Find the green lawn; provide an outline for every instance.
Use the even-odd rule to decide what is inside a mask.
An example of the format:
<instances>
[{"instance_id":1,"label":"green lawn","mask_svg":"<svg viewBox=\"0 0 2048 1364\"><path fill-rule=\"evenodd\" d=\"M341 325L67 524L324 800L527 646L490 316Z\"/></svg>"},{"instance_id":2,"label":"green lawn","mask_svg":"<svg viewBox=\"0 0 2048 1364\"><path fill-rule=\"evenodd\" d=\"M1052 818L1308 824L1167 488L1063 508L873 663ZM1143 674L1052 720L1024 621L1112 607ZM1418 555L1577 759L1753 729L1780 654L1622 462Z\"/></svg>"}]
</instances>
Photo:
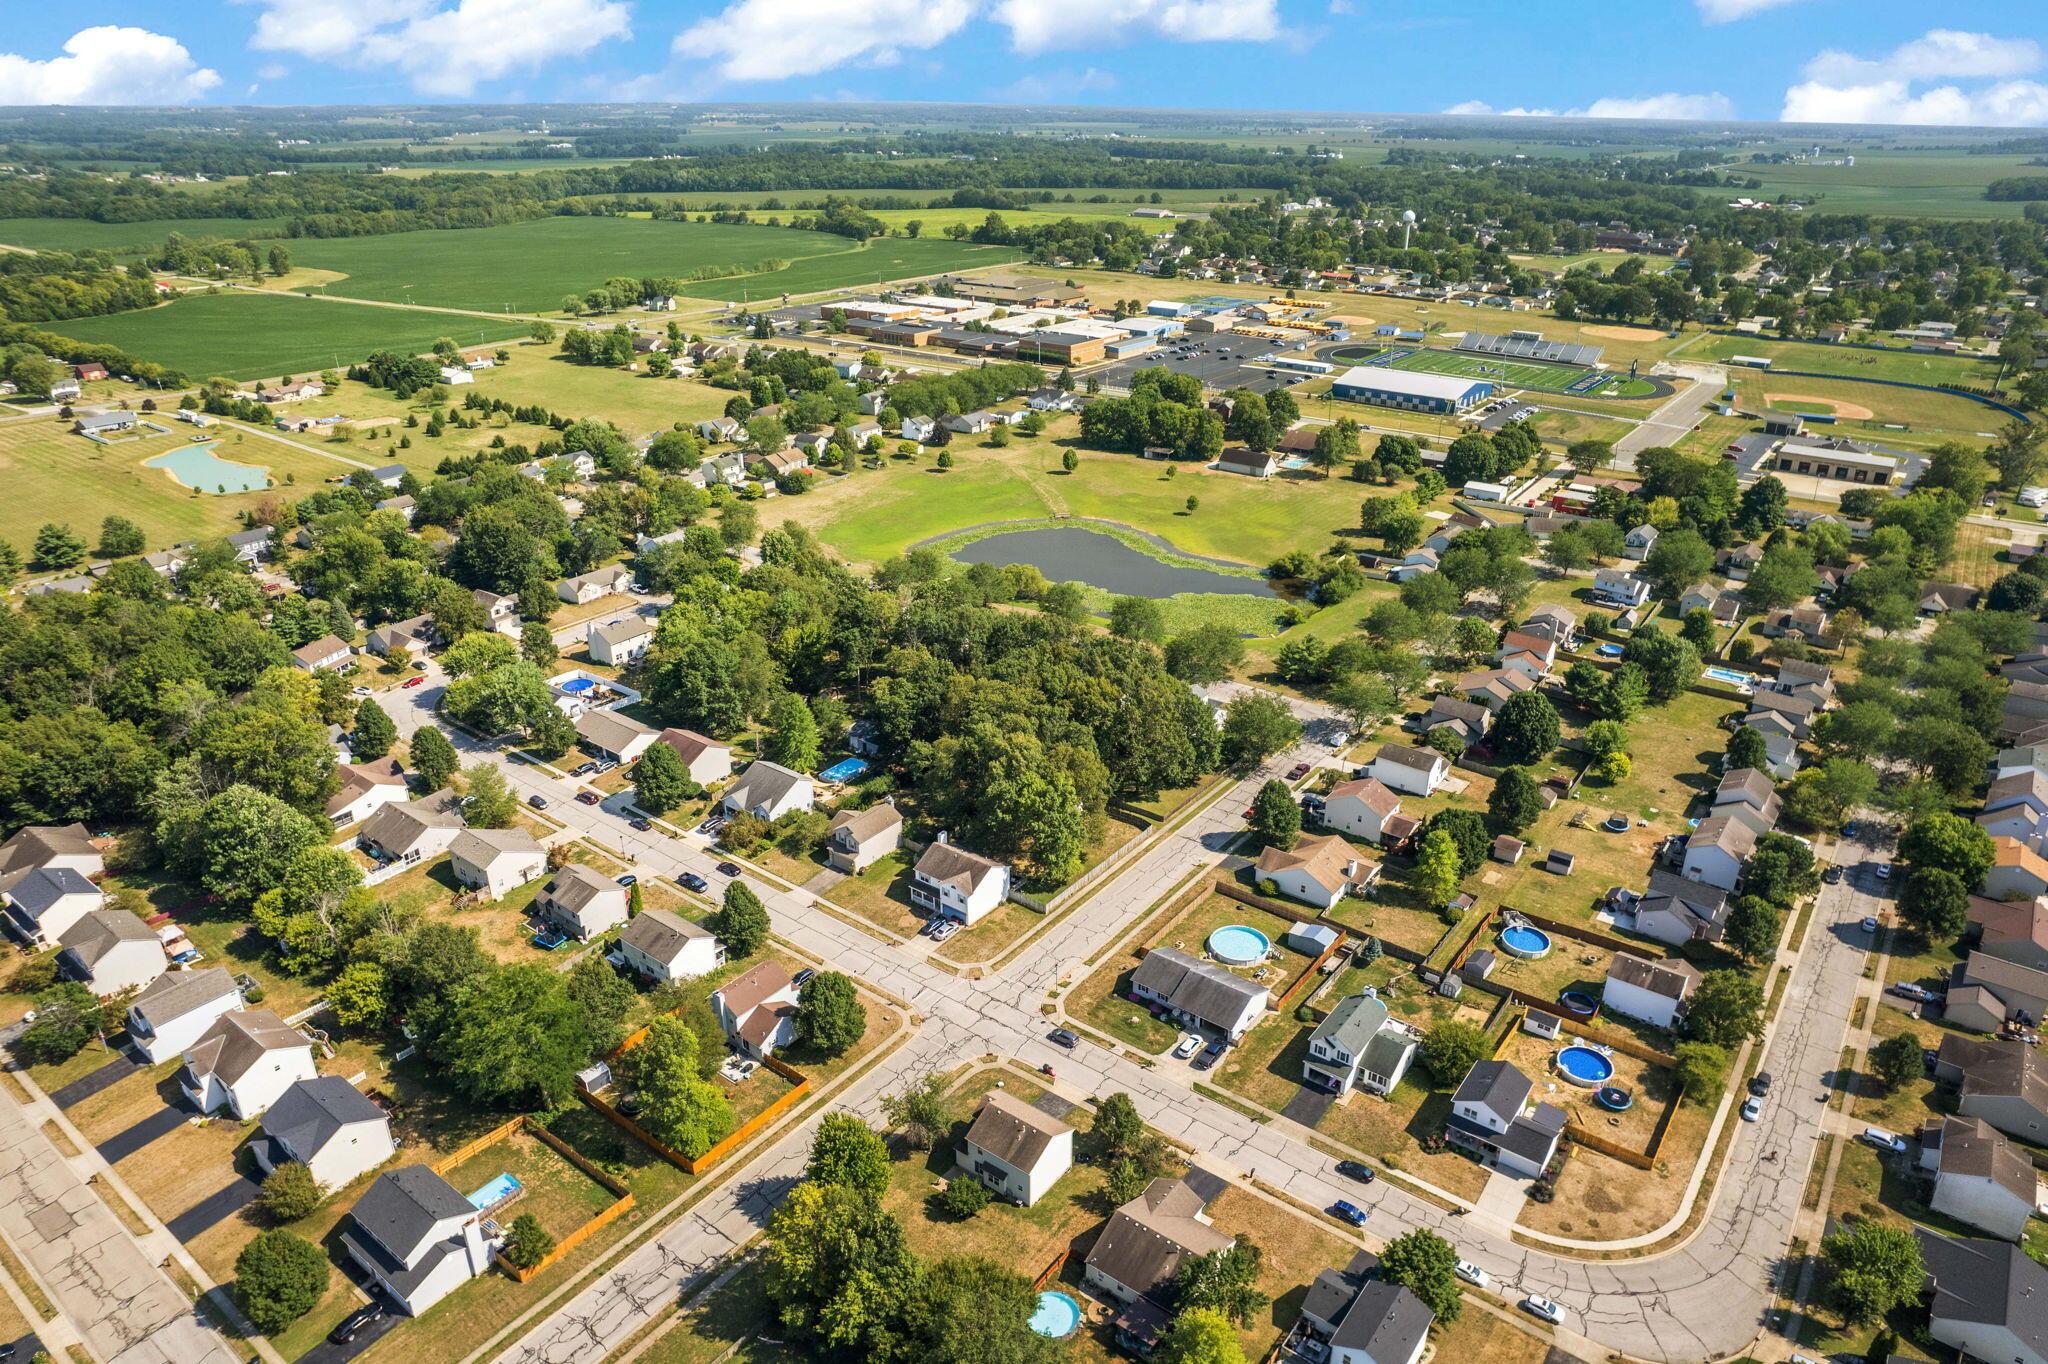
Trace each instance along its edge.
<instances>
[{"instance_id":1,"label":"green lawn","mask_svg":"<svg viewBox=\"0 0 2048 1364\"><path fill-rule=\"evenodd\" d=\"M1764 188L1755 197L1792 196L1812 204L1815 211L1852 214L1884 214L1971 219L2020 217L2023 203L1986 200L1982 190L1994 179L2031 173L2027 154L1968 155L1960 148L1932 150L1900 150L1863 147L1856 150L1854 167L1813 164L1764 164L1742 167L1742 174L1760 179Z\"/></svg>"},{"instance_id":2,"label":"green lawn","mask_svg":"<svg viewBox=\"0 0 2048 1364\"><path fill-rule=\"evenodd\" d=\"M86 251L97 250L121 251L160 245L174 231L190 240L209 237L234 239L275 237L283 235L285 219L200 218L105 223L84 219L52 218L0 219L0 243L40 250ZM297 250L299 243L293 241L288 249Z\"/></svg>"},{"instance_id":3,"label":"green lawn","mask_svg":"<svg viewBox=\"0 0 2048 1364\"><path fill-rule=\"evenodd\" d=\"M1687 350L1685 358L1695 360L1725 360L1733 354L1771 358L1775 368L1866 378L1932 384L1989 385L1996 370L1995 362L1898 349L1880 350L1802 342L1779 341L1767 337L1744 335L1712 335ZM1854 385L1859 400L1873 407L1870 397L1887 398L1886 390L1873 386ZM1795 381L1786 378L1781 385L1790 390ZM1769 371L1762 371L1765 380L1773 380Z\"/></svg>"},{"instance_id":4,"label":"green lawn","mask_svg":"<svg viewBox=\"0 0 2048 1364\"><path fill-rule=\"evenodd\" d=\"M882 282L999 265L1018 259L1018 253L1010 248L960 243L946 240L890 238L873 239L859 249L797 259L784 268L757 274L685 284L683 291L694 297L720 300L762 302L783 293L795 295L834 290L877 286ZM817 233L844 245L847 240Z\"/></svg>"},{"instance_id":5,"label":"green lawn","mask_svg":"<svg viewBox=\"0 0 2048 1364\"><path fill-rule=\"evenodd\" d=\"M308 300L285 294L240 292L196 294L145 310L62 322L53 329L79 340L113 345L200 378L218 374L246 379L348 366L380 348L409 353L427 350L443 335L469 346L524 334L525 324L413 310Z\"/></svg>"}]
</instances>

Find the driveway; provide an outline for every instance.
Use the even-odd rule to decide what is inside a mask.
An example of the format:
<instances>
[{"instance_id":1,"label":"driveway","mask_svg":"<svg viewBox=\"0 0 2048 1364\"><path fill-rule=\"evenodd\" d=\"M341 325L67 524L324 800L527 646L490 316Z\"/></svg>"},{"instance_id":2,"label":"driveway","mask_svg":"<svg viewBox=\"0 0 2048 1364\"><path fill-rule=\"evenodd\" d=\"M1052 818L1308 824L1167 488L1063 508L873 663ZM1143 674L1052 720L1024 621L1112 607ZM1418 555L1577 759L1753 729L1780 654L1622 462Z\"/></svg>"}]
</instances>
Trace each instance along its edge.
<instances>
[{"instance_id":1,"label":"driveway","mask_svg":"<svg viewBox=\"0 0 2048 1364\"><path fill-rule=\"evenodd\" d=\"M105 1090L138 1070L145 1068L144 1063L123 1048L115 1057L96 1070L51 1092L49 1097L59 1108L67 1109Z\"/></svg>"}]
</instances>

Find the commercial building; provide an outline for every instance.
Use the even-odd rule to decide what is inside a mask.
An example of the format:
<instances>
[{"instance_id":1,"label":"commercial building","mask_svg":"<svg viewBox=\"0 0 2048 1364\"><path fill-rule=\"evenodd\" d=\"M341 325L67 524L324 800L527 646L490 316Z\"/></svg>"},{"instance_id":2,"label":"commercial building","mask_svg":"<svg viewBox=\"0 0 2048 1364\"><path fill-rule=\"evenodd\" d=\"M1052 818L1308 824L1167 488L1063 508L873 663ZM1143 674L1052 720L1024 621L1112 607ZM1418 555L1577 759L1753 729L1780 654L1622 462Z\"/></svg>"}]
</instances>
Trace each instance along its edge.
<instances>
[{"instance_id":1,"label":"commercial building","mask_svg":"<svg viewBox=\"0 0 2048 1364\"><path fill-rule=\"evenodd\" d=\"M1349 369L1332 383L1331 394L1336 398L1406 410L1442 414L1462 412L1492 396L1495 387L1489 382L1428 373L1397 370L1385 367L1361 366Z\"/></svg>"}]
</instances>

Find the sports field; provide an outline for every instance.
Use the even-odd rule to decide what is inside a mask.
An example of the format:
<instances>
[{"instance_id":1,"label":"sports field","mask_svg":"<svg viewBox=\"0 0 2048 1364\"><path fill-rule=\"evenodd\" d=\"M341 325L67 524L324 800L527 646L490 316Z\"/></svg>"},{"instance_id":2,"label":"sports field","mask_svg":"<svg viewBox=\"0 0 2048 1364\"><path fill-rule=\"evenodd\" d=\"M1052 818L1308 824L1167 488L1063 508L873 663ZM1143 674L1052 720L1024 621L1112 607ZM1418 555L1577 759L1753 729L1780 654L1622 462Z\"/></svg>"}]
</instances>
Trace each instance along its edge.
<instances>
[{"instance_id":1,"label":"sports field","mask_svg":"<svg viewBox=\"0 0 2048 1364\"><path fill-rule=\"evenodd\" d=\"M430 348L439 337L448 336L467 346L525 334L525 324L400 308L310 300L295 295L238 291L190 295L147 310L64 321L53 328L76 339L115 345L136 355L180 369L199 379L215 375L239 378L268 377L347 366L382 348L415 354Z\"/></svg>"},{"instance_id":2,"label":"sports field","mask_svg":"<svg viewBox=\"0 0 2048 1364\"><path fill-rule=\"evenodd\" d=\"M174 232L190 239L217 237L233 239L277 237L283 234L284 219L193 218L104 223L84 219L30 218L22 219L0 219L0 244L43 250L137 250L158 245ZM292 242L289 249L296 249L300 243Z\"/></svg>"},{"instance_id":3,"label":"sports field","mask_svg":"<svg viewBox=\"0 0 2048 1364\"><path fill-rule=\"evenodd\" d=\"M1020 253L1010 248L932 239L879 238L857 248L793 260L787 267L765 273L715 279L682 285L683 291L690 296L727 301L751 301L845 289L872 287L884 282L1001 265L1019 259ZM793 236L826 235L791 232Z\"/></svg>"},{"instance_id":4,"label":"sports field","mask_svg":"<svg viewBox=\"0 0 2048 1364\"><path fill-rule=\"evenodd\" d=\"M1486 381L1502 387L1591 398L1613 397L1636 398L1651 396L1657 388L1647 380L1630 378L1626 374L1601 376L1599 371L1575 366L1537 363L1504 357L1418 347L1402 347L1384 364L1387 368ZM1349 361L1351 347L1340 352Z\"/></svg>"},{"instance_id":5,"label":"sports field","mask_svg":"<svg viewBox=\"0 0 2048 1364\"><path fill-rule=\"evenodd\" d=\"M1684 352L1685 359L1723 361L1736 354L1773 359L1773 369L1805 371L1853 378L1890 380L1914 383L1989 387L1996 373L1997 364L1969 357L1807 342L1787 342L1757 336L1716 334L1705 338Z\"/></svg>"}]
</instances>

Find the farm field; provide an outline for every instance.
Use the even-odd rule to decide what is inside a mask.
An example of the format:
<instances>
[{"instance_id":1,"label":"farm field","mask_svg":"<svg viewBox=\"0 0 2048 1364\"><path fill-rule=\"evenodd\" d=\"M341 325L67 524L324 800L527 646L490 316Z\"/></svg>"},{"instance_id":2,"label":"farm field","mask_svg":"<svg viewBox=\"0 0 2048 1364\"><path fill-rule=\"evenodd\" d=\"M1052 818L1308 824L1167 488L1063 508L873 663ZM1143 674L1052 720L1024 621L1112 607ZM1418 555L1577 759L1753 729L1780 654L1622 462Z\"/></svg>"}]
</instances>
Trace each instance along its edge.
<instances>
[{"instance_id":1,"label":"farm field","mask_svg":"<svg viewBox=\"0 0 2048 1364\"><path fill-rule=\"evenodd\" d=\"M1814 211L1835 213L1890 214L1966 219L2020 218L2024 204L1985 200L1983 190L1992 180L2028 173L2028 155L1966 155L1958 152L1857 150L1854 167L1805 164L1742 166L1737 171L1762 181L1763 192L1749 191L1754 197L1795 196L1809 203Z\"/></svg>"},{"instance_id":2,"label":"farm field","mask_svg":"<svg viewBox=\"0 0 2048 1364\"><path fill-rule=\"evenodd\" d=\"M759 301L783 293L797 295L873 286L888 281L1001 265L1019 259L1019 253L1009 248L948 241L889 237L871 241L862 247L798 259L782 269L757 274L685 283L682 291L693 297L731 301Z\"/></svg>"},{"instance_id":3,"label":"farm field","mask_svg":"<svg viewBox=\"0 0 2048 1364\"><path fill-rule=\"evenodd\" d=\"M62 334L83 341L110 344L201 378L216 375L245 379L344 367L381 348L410 353L428 350L439 337L449 336L466 345L502 340L525 333L524 324L417 310L315 301L275 293L223 292L188 296L154 308L106 316L68 320L57 325Z\"/></svg>"},{"instance_id":4,"label":"farm field","mask_svg":"<svg viewBox=\"0 0 2048 1364\"><path fill-rule=\"evenodd\" d=\"M565 294L582 294L614 276L687 276L699 270L758 270L767 262L849 252L855 245L848 239L826 234L756 226L686 223L610 217L553 217L497 227L420 231L359 238L309 240L292 244L295 264L345 275L324 288L337 296L489 311L556 312Z\"/></svg>"},{"instance_id":5,"label":"farm field","mask_svg":"<svg viewBox=\"0 0 2048 1364\"><path fill-rule=\"evenodd\" d=\"M173 232L190 239L217 237L234 239L275 237L283 235L285 219L198 218L106 223L85 219L49 218L0 219L0 244L43 250L83 251L87 250L132 251L157 245Z\"/></svg>"}]
</instances>

